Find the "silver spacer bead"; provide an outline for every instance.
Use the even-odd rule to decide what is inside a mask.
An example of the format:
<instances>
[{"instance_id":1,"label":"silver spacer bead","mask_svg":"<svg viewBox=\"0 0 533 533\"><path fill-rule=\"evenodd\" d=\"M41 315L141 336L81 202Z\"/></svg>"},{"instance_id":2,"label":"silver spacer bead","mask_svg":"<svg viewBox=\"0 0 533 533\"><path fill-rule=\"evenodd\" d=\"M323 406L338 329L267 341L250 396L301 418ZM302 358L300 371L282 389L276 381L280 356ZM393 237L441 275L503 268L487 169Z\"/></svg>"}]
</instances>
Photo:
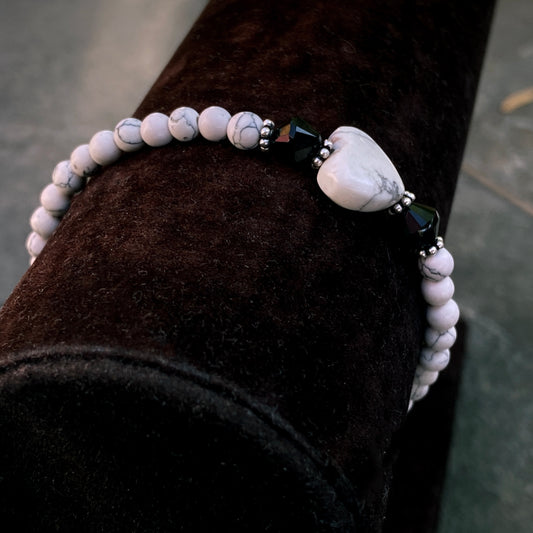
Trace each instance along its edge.
<instances>
[{"instance_id":1,"label":"silver spacer bead","mask_svg":"<svg viewBox=\"0 0 533 533\"><path fill-rule=\"evenodd\" d=\"M270 145L271 143L269 138L261 138L259 141L259 146L261 151L266 152L268 152L270 148Z\"/></svg>"},{"instance_id":2,"label":"silver spacer bead","mask_svg":"<svg viewBox=\"0 0 533 533\"><path fill-rule=\"evenodd\" d=\"M326 160L331 154L331 152L329 148L325 147L322 147L319 153L319 157L324 160Z\"/></svg>"},{"instance_id":3,"label":"silver spacer bead","mask_svg":"<svg viewBox=\"0 0 533 533\"><path fill-rule=\"evenodd\" d=\"M405 207L409 207L412 203L412 199L409 197L404 195L401 199L400 202L401 206L405 208Z\"/></svg>"},{"instance_id":4,"label":"silver spacer bead","mask_svg":"<svg viewBox=\"0 0 533 533\"><path fill-rule=\"evenodd\" d=\"M275 128L275 124L272 120L268 119L265 119L263 122L263 127L268 128L272 130Z\"/></svg>"},{"instance_id":5,"label":"silver spacer bead","mask_svg":"<svg viewBox=\"0 0 533 533\"><path fill-rule=\"evenodd\" d=\"M319 169L322 165L324 161L321 157L317 156L312 160L312 167L315 169Z\"/></svg>"},{"instance_id":6,"label":"silver spacer bead","mask_svg":"<svg viewBox=\"0 0 533 533\"><path fill-rule=\"evenodd\" d=\"M269 138L271 135L273 130L272 129L267 127L263 127L260 131L260 137L264 139Z\"/></svg>"},{"instance_id":7,"label":"silver spacer bead","mask_svg":"<svg viewBox=\"0 0 533 533\"><path fill-rule=\"evenodd\" d=\"M402 207L401 203L397 203L392 206L388 209L389 214L394 215L401 214L403 211L403 205Z\"/></svg>"},{"instance_id":8,"label":"silver spacer bead","mask_svg":"<svg viewBox=\"0 0 533 533\"><path fill-rule=\"evenodd\" d=\"M324 148L328 148L331 153L333 150L333 143L328 139L327 139L323 141L323 144Z\"/></svg>"},{"instance_id":9,"label":"silver spacer bead","mask_svg":"<svg viewBox=\"0 0 533 533\"><path fill-rule=\"evenodd\" d=\"M415 201L416 199L416 198L415 194L409 191L404 191L404 195L403 196L411 199L411 201Z\"/></svg>"},{"instance_id":10,"label":"silver spacer bead","mask_svg":"<svg viewBox=\"0 0 533 533\"><path fill-rule=\"evenodd\" d=\"M438 249L442 249L444 246L444 240L441 236L437 237L436 242L435 244Z\"/></svg>"}]
</instances>

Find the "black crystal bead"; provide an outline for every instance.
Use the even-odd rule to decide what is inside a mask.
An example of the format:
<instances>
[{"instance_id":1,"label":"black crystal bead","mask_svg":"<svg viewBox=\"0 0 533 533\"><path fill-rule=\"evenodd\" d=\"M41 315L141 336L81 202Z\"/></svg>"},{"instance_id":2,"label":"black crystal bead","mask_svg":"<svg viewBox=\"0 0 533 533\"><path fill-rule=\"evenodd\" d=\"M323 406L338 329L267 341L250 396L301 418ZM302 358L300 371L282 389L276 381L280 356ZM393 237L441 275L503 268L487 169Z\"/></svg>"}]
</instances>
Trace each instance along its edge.
<instances>
[{"instance_id":1,"label":"black crystal bead","mask_svg":"<svg viewBox=\"0 0 533 533\"><path fill-rule=\"evenodd\" d=\"M440 217L436 209L428 206L417 203L413 203L403 211L407 234L411 237L414 246L418 250L427 250L436 245L437 239L439 235Z\"/></svg>"},{"instance_id":2,"label":"black crystal bead","mask_svg":"<svg viewBox=\"0 0 533 533\"><path fill-rule=\"evenodd\" d=\"M322 140L320 134L312 127L302 119L295 117L287 124L276 130L271 140L271 149L292 162L300 163L310 159L320 150Z\"/></svg>"}]
</instances>

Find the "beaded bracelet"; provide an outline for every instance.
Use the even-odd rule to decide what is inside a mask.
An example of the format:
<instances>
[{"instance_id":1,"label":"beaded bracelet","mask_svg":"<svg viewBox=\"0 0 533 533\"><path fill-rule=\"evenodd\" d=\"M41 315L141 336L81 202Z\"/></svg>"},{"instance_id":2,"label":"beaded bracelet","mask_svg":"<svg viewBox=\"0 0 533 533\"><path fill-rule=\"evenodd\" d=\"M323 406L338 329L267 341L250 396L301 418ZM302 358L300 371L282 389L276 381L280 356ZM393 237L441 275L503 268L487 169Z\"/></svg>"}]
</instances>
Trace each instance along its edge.
<instances>
[{"instance_id":1,"label":"beaded bracelet","mask_svg":"<svg viewBox=\"0 0 533 533\"><path fill-rule=\"evenodd\" d=\"M83 189L88 178L100 167L112 164L125 152L133 152L145 146L160 147L174 141L190 142L200 134L209 141L221 141L227 138L237 149L248 150L259 147L261 151L275 151L297 163L308 162L318 171L317 178L319 187L335 203L346 209L366 212L386 210L391 214L403 216L407 232L415 242L419 258L419 269L422 276L422 294L427 304L427 326L410 396L409 408L426 395L430 386L449 362L450 350L456 339L455 326L459 318L459 308L453 299L454 285L450 276L454 265L452 255L443 247L443 239L438 236L439 216L436 210L414 202L415 196L406 190L396 169L388 157L371 137L357 128L345 126L339 128L324 142L319 133L298 117L278 129L272 120L263 120L253 112L240 112L233 116L226 110L213 105L200 113L189 107L179 107L168 116L161 113L151 113L142 120L127 118L120 121L113 131L106 130L96 133L88 143L75 148L69 159L57 164L52 174L52 183L45 187L40 196L41 204L33 213L30 220L32 231L27 238L26 246L33 263L69 208L72 197Z\"/></svg>"}]
</instances>

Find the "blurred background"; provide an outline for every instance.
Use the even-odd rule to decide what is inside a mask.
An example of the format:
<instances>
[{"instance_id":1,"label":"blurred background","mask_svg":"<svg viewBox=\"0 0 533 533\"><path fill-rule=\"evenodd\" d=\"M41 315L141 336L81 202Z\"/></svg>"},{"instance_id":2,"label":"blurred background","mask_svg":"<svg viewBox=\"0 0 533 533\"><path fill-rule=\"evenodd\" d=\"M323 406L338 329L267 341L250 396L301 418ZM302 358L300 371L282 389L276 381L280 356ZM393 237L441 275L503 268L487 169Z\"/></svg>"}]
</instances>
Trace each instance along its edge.
<instances>
[{"instance_id":1,"label":"blurred background","mask_svg":"<svg viewBox=\"0 0 533 533\"><path fill-rule=\"evenodd\" d=\"M533 179L533 0L500 0L497 10L446 244L455 255L457 296L470 331L441 517L440 533L531 533L533 525ZM0 305L4 301L28 266L24 247L30 213L38 206L40 190L50 181L52 167L96 131L111 127L134 110L207 2L203 0L46 0L0 0L0 167L3 173L0 182Z\"/></svg>"}]
</instances>

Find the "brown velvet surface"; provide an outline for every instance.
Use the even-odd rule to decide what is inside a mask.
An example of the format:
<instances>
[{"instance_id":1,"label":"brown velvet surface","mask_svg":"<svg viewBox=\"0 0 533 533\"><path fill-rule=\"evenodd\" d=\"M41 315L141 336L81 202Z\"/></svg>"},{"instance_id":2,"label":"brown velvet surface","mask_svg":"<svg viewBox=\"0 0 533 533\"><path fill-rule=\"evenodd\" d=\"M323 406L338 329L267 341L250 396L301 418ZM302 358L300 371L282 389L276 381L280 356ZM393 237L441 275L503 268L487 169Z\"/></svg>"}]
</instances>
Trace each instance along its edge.
<instances>
[{"instance_id":1,"label":"brown velvet surface","mask_svg":"<svg viewBox=\"0 0 533 533\"><path fill-rule=\"evenodd\" d=\"M58 231L2 309L0 320L3 396L2 467L6 473L0 489L13 505L16 498L33 498L33 506L48 505L47 520L68 531L60 496L43 496L42 488L54 482L85 523L119 532L125 522L131 531L143 531L145 516L157 516L153 530L166 531L180 522L187 531L202 530L199 517L231 525L235 530L289 530L313 507L316 511L305 518L307 531L380 531L386 508L395 436L402 425L424 326L416 260L406 251L397 220L383 213L365 214L344 211L321 194L311 170L296 168L257 153L241 153L229 145L197 140L133 154L92 178L86 190L76 198ZM341 124L355 125L369 133L385 150L418 200L438 208L446 227L475 93L491 12L491 0L467 4L456 1L261 2L213 0L138 109L138 118L154 111L169 113L181 104L200 109L219 104L233 113L248 109L279 123L297 114L327 135ZM150 473L177 497L160 502L164 513L135 484ZM46 466L32 470L13 461L15 438L21 440L26 462ZM170 476L165 470L195 463L194 474ZM201 480L216 472L215 490L202 490ZM144 471L126 475L132 456ZM187 440L180 440L179 424L171 426L169 416L187 429ZM97 494L121 494L113 504ZM158 435L152 448L145 442L146 434ZM232 478L221 465L232 464Z\"/></svg>"}]
</instances>

